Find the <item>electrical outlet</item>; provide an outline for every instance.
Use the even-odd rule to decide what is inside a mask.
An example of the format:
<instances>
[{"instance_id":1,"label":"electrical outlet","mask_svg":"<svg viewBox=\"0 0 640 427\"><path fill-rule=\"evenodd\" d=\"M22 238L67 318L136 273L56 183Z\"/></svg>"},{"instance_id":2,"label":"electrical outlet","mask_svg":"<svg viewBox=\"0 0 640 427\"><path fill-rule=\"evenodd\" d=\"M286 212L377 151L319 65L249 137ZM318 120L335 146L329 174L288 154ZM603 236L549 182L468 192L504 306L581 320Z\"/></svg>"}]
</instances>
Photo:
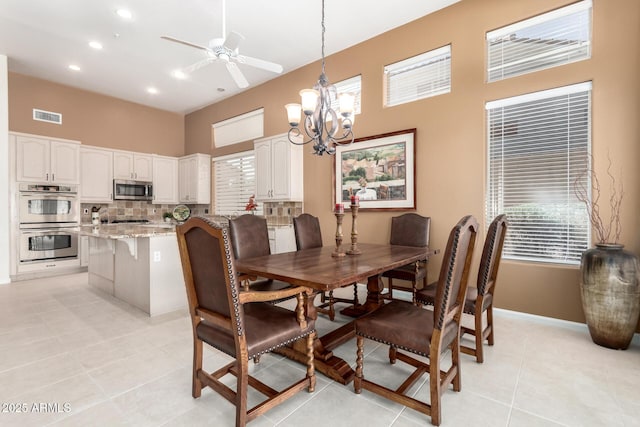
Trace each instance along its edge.
<instances>
[{"instance_id":1,"label":"electrical outlet","mask_svg":"<svg viewBox=\"0 0 640 427\"><path fill-rule=\"evenodd\" d=\"M85 208L84 207L83 212L85 215L89 213L89 209L88 208Z\"/></svg>"},{"instance_id":2,"label":"electrical outlet","mask_svg":"<svg viewBox=\"0 0 640 427\"><path fill-rule=\"evenodd\" d=\"M161 260L161 252L159 251L154 251L153 254L153 261L156 262L160 262Z\"/></svg>"}]
</instances>

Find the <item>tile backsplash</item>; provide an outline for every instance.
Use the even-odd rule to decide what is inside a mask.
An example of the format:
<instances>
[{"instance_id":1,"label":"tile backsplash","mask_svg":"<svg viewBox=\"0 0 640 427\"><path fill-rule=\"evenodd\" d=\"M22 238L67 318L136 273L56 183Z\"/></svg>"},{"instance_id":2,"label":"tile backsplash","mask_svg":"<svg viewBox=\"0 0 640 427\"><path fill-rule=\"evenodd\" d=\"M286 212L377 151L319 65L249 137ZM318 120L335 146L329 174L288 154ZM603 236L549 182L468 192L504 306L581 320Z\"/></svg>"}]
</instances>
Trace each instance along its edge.
<instances>
[{"instance_id":1,"label":"tile backsplash","mask_svg":"<svg viewBox=\"0 0 640 427\"><path fill-rule=\"evenodd\" d=\"M176 205L158 204L154 204L143 201L115 201L109 204L87 203L81 203L81 223L91 223L91 211L94 206L99 208L99 215L102 222L110 222L114 220L135 219L147 219L152 222L158 222L163 221L163 214L166 212L172 212ZM263 213L269 225L287 225L292 224L293 217L300 215L303 211L303 202L263 202ZM191 210L191 215L208 216L214 216L212 211L209 205L187 205Z\"/></svg>"},{"instance_id":2,"label":"tile backsplash","mask_svg":"<svg viewBox=\"0 0 640 427\"><path fill-rule=\"evenodd\" d=\"M93 207L99 207L99 215L102 222L110 222L114 220L135 219L147 219L152 222L158 222L163 221L163 214L166 212L172 212L176 205L158 204L153 204L143 201L115 201L109 204L89 203L81 203L81 223L91 223L91 212ZM191 210L191 215L210 215L209 205L187 205ZM84 213L86 209L88 213Z\"/></svg>"}]
</instances>

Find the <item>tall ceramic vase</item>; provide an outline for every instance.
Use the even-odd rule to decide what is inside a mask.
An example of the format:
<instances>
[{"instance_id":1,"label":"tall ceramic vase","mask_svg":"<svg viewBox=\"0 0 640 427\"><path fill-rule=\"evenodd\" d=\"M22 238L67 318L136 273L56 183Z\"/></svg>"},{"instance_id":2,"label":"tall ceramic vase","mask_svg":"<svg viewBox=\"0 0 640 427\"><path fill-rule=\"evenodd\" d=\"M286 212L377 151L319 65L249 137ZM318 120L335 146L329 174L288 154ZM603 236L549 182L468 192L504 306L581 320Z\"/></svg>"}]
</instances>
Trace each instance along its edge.
<instances>
[{"instance_id":1,"label":"tall ceramic vase","mask_svg":"<svg viewBox=\"0 0 640 427\"><path fill-rule=\"evenodd\" d=\"M595 248L585 251L582 256L581 265L581 293L584 312L591 337L596 344L613 349L627 349L632 339L637 326L640 313L640 284L638 278L638 258L630 252L623 250L623 245L615 244L596 244Z\"/></svg>"}]
</instances>

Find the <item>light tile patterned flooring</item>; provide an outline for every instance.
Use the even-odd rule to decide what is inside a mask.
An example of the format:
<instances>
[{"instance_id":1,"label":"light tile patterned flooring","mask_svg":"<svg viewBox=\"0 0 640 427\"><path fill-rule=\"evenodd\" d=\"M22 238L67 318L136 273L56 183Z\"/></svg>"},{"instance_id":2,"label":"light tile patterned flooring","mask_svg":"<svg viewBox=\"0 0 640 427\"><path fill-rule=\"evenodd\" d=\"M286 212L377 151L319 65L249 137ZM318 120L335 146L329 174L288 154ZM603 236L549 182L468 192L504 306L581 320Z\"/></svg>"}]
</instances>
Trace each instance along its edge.
<instances>
[{"instance_id":1,"label":"light tile patterned flooring","mask_svg":"<svg viewBox=\"0 0 640 427\"><path fill-rule=\"evenodd\" d=\"M198 426L233 426L235 414L233 406L210 390L205 390L200 400L191 398L191 325L186 313L176 313L154 318L88 287L86 273L0 285L0 426ZM496 346L486 348L485 364L477 364L470 356L462 355L462 391L458 394L449 389L442 398L442 426L640 426L640 341L637 336L628 351L607 350L592 343L584 326L500 312L496 314ZM315 393L304 392L252 422L252 426L406 426L431 425L428 417L365 392L355 395L352 384L344 387L319 374ZM276 388L304 375L303 367L276 355L264 355L259 365L251 364L254 375ZM399 384L395 371L407 371L402 363L389 367L386 347L367 340L365 344L365 376L388 385ZM227 363L228 357L210 348L205 354L205 368L211 369ZM355 365L355 339L336 349L335 354ZM421 400L429 397L426 378L414 390ZM322 317L317 322L321 334L337 326ZM15 413L16 405L28 412ZM255 403L256 395L251 394L249 404ZM338 316L338 323L347 320Z\"/></svg>"}]
</instances>

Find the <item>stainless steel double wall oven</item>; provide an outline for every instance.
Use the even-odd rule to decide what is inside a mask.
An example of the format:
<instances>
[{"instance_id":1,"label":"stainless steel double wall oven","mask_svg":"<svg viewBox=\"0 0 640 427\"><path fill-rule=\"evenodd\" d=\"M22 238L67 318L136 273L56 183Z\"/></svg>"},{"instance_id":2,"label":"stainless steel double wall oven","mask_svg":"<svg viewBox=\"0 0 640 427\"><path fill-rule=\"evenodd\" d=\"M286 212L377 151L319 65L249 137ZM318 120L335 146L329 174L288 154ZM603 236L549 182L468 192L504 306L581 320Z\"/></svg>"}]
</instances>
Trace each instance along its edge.
<instances>
[{"instance_id":1,"label":"stainless steel double wall oven","mask_svg":"<svg viewBox=\"0 0 640 427\"><path fill-rule=\"evenodd\" d=\"M80 218L79 212L78 189L77 185L59 185L19 183L19 260L21 264L44 262L65 259L78 259L78 238L76 233Z\"/></svg>"}]
</instances>

